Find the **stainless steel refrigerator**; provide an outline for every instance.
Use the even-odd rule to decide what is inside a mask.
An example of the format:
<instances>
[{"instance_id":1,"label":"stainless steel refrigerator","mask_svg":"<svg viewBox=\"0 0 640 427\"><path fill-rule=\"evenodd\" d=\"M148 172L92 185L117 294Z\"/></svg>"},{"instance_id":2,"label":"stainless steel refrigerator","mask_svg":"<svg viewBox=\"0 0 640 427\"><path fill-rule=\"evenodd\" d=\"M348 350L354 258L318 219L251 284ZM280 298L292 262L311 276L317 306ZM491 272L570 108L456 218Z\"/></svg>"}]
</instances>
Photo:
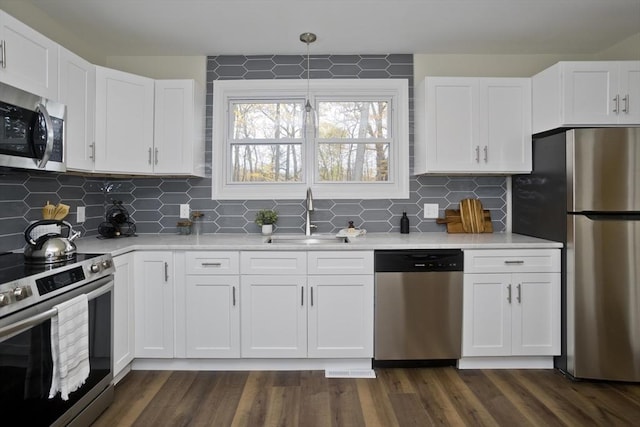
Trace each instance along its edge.
<instances>
[{"instance_id":1,"label":"stainless steel refrigerator","mask_svg":"<svg viewBox=\"0 0 640 427\"><path fill-rule=\"evenodd\" d=\"M533 174L514 176L512 182L513 232L564 242L563 257L562 303L563 355L556 359L556 366L576 378L599 379L640 382L640 128L599 128L595 129L574 129L542 137L533 137Z\"/></svg>"}]
</instances>

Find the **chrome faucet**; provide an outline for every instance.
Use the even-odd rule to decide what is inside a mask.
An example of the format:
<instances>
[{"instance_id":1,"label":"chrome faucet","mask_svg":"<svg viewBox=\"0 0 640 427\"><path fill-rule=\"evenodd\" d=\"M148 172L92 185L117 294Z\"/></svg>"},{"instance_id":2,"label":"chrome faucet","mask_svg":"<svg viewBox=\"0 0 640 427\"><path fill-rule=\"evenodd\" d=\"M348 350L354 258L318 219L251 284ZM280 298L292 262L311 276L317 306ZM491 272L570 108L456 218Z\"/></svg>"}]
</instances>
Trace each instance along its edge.
<instances>
[{"instance_id":1,"label":"chrome faucet","mask_svg":"<svg viewBox=\"0 0 640 427\"><path fill-rule=\"evenodd\" d=\"M306 199L306 207L305 230L305 235L309 237L312 233L312 229L318 228L317 225L311 224L310 219L310 212L314 211L313 204L313 198L310 186L307 190Z\"/></svg>"}]
</instances>

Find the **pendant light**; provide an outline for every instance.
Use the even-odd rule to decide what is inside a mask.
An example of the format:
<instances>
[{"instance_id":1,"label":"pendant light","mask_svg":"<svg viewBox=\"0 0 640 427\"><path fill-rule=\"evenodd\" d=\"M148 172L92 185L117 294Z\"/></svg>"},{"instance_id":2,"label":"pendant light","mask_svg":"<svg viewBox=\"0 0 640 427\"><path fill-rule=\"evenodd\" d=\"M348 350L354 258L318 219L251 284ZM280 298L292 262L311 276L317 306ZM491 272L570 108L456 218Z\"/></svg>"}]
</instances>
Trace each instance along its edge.
<instances>
[{"instance_id":1,"label":"pendant light","mask_svg":"<svg viewBox=\"0 0 640 427\"><path fill-rule=\"evenodd\" d=\"M307 96L305 106L305 115L304 119L305 127L305 132L309 129L315 130L317 119L316 121L317 112L313 107L310 102L310 44L317 40L317 37L314 33L307 32L300 34L299 40L304 43L307 45Z\"/></svg>"}]
</instances>

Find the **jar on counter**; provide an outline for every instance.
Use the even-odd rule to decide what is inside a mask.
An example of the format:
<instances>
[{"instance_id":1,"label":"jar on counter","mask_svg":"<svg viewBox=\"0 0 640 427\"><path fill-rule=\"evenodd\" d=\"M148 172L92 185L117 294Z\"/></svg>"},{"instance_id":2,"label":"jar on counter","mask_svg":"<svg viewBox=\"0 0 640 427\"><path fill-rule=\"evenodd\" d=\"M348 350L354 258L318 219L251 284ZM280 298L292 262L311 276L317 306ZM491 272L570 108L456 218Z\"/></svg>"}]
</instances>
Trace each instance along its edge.
<instances>
[{"instance_id":1,"label":"jar on counter","mask_svg":"<svg viewBox=\"0 0 640 427\"><path fill-rule=\"evenodd\" d=\"M192 233L198 236L202 234L202 224L204 217L204 213L203 213L199 211L194 211L191 215L192 229Z\"/></svg>"},{"instance_id":2,"label":"jar on counter","mask_svg":"<svg viewBox=\"0 0 640 427\"><path fill-rule=\"evenodd\" d=\"M186 220L182 221L178 221L177 224L177 228L178 234L183 235L189 235L191 234L192 222L189 220Z\"/></svg>"}]
</instances>

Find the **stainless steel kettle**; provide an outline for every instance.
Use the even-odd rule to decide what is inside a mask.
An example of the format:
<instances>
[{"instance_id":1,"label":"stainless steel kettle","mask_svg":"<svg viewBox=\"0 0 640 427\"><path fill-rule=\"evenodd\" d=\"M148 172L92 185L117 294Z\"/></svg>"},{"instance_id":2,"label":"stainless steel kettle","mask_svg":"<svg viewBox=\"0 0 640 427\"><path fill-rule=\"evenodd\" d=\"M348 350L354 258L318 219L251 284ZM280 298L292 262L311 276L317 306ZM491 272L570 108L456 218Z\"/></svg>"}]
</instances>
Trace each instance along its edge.
<instances>
[{"instance_id":1,"label":"stainless steel kettle","mask_svg":"<svg viewBox=\"0 0 640 427\"><path fill-rule=\"evenodd\" d=\"M77 250L76 246L73 240L80 236L80 232L74 232L70 223L58 220L41 220L33 223L26 229L24 234L27 245L24 250L24 255L27 262L41 264L49 264L67 261L75 258ZM55 225L61 227L61 232L47 232L35 238L33 236L35 230L40 227L50 226ZM66 229L66 235L61 235L62 229Z\"/></svg>"}]
</instances>

